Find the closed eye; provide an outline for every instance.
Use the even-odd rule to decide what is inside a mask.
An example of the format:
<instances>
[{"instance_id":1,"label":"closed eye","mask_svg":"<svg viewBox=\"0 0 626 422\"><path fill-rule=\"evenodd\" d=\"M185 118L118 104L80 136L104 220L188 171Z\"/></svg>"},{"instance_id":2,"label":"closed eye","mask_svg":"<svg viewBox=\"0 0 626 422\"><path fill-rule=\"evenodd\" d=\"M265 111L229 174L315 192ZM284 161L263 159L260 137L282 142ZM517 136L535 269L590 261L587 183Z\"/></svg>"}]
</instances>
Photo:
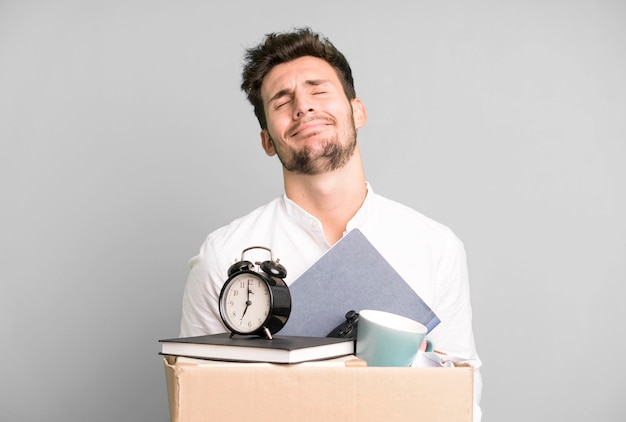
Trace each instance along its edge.
<instances>
[{"instance_id":1,"label":"closed eye","mask_svg":"<svg viewBox=\"0 0 626 422\"><path fill-rule=\"evenodd\" d=\"M289 101L284 101L282 102L278 102L275 107L277 110L281 108L289 103Z\"/></svg>"}]
</instances>

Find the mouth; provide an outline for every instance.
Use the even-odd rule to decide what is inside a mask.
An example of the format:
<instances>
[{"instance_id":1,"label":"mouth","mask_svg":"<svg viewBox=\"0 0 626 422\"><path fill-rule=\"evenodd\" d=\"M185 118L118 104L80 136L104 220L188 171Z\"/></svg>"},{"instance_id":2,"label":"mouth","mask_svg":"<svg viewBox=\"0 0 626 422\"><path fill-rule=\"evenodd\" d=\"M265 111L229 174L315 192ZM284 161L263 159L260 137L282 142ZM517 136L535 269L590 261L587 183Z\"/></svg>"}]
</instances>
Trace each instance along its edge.
<instances>
[{"instance_id":1,"label":"mouth","mask_svg":"<svg viewBox=\"0 0 626 422\"><path fill-rule=\"evenodd\" d=\"M299 123L296 127L290 130L290 137L295 137L299 135L303 135L309 133L307 132L316 131L322 126L332 125L332 123L329 119L315 118L317 119L310 120L306 122Z\"/></svg>"}]
</instances>

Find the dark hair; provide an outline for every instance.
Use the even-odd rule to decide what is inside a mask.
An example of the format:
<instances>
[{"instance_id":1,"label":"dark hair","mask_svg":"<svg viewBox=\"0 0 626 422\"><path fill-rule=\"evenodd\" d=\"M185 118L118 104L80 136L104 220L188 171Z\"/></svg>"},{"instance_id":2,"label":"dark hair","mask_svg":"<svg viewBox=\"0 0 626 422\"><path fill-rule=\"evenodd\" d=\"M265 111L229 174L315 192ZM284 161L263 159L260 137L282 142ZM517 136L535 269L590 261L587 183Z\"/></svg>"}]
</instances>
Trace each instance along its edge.
<instances>
[{"instance_id":1,"label":"dark hair","mask_svg":"<svg viewBox=\"0 0 626 422\"><path fill-rule=\"evenodd\" d=\"M254 112L260 124L262 129L267 129L267 124L261 94L261 86L264 78L271 71L274 66L291 61L304 56L313 56L327 61L336 71L343 86L344 91L349 100L356 98L351 68L345 57L329 40L318 33L313 32L310 28L301 28L285 33L271 33L266 35L264 41L257 46L246 50L244 67L243 67L241 88L246 94L248 99L254 108Z\"/></svg>"}]
</instances>

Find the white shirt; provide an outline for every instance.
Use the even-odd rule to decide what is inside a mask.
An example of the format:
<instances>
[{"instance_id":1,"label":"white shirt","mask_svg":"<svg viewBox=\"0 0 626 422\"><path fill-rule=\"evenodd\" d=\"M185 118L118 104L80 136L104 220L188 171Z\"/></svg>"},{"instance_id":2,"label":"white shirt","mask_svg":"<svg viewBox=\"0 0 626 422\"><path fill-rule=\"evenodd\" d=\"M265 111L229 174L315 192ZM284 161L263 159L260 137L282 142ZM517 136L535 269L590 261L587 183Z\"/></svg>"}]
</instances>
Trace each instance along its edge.
<instances>
[{"instance_id":1,"label":"white shirt","mask_svg":"<svg viewBox=\"0 0 626 422\"><path fill-rule=\"evenodd\" d=\"M368 194L362 206L347 225L346 233L357 227L391 265L426 303L432 308L442 322L428 334L436 348L450 355L469 361L476 368L475 385L475 401L479 402L482 385L478 369L481 365L474 342L468 273L464 246L449 228L405 206L374 193L368 183ZM253 246L267 246L287 269L286 284L291 284L330 248L320 221L283 195L210 234L201 247L199 254L190 260L190 271L184 294L180 335L184 337L216 333L226 331L219 315L218 304L219 294L230 266L241 259L243 249ZM266 251L255 249L246 254L245 259L251 261L263 261L269 258Z\"/></svg>"}]
</instances>

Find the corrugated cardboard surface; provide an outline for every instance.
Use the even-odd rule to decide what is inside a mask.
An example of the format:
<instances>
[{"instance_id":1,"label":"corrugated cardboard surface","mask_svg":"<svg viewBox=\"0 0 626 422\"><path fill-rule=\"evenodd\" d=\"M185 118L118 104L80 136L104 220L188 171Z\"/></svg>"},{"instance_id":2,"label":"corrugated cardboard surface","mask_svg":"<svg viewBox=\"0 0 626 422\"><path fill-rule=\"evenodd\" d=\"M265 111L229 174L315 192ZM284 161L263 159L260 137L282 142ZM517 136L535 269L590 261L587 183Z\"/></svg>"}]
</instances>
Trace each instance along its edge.
<instances>
[{"instance_id":1,"label":"corrugated cardboard surface","mask_svg":"<svg viewBox=\"0 0 626 422\"><path fill-rule=\"evenodd\" d=\"M165 365L171 418L172 422L207 421L356 421L395 421L468 422L472 421L473 368L407 368L303 367L284 365L275 365L271 367L235 367L176 365L174 357L165 357Z\"/></svg>"}]
</instances>

